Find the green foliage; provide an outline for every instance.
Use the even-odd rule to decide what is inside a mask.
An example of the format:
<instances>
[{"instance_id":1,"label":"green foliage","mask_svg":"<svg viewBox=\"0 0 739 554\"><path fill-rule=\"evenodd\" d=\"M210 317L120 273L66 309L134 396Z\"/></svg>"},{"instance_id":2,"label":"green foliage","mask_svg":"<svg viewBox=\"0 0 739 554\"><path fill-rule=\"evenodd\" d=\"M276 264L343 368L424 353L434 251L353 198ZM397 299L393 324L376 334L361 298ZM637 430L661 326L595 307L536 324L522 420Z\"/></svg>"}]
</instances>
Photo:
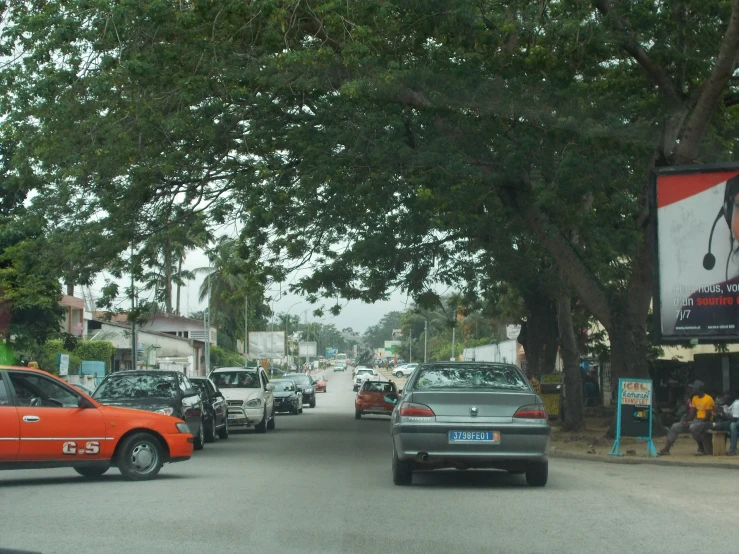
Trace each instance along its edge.
<instances>
[{"instance_id":1,"label":"green foliage","mask_svg":"<svg viewBox=\"0 0 739 554\"><path fill-rule=\"evenodd\" d=\"M384 342L392 339L392 333L394 329L401 329L402 325L402 313L397 311L392 311L383 316L378 323L367 328L363 337L364 342L372 348L383 348Z\"/></svg>"},{"instance_id":2,"label":"green foliage","mask_svg":"<svg viewBox=\"0 0 739 554\"><path fill-rule=\"evenodd\" d=\"M70 356L69 361L69 374L78 374L82 359L71 351L67 350L64 346L64 341L59 339L47 340L41 347L40 352L37 360L40 368L53 374L58 374L57 357L60 354L67 354Z\"/></svg>"},{"instance_id":3,"label":"green foliage","mask_svg":"<svg viewBox=\"0 0 739 554\"><path fill-rule=\"evenodd\" d=\"M110 342L102 340L82 340L77 343L76 347L72 353L82 361L101 361L105 362L106 373L110 373L111 362L115 352L115 346Z\"/></svg>"},{"instance_id":4,"label":"green foliage","mask_svg":"<svg viewBox=\"0 0 739 554\"><path fill-rule=\"evenodd\" d=\"M236 352L226 350L223 348L215 345L211 345L210 350L210 360L212 368L225 367L243 367L244 363L244 356Z\"/></svg>"}]
</instances>

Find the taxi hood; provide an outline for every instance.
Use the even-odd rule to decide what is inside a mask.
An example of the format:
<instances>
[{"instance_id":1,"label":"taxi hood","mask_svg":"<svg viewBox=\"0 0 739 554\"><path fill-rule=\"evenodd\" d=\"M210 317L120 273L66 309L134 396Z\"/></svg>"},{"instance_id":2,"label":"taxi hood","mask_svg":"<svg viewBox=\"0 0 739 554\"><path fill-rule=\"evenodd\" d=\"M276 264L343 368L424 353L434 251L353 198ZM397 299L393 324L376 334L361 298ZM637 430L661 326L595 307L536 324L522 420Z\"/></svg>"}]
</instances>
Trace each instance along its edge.
<instances>
[{"instance_id":1,"label":"taxi hood","mask_svg":"<svg viewBox=\"0 0 739 554\"><path fill-rule=\"evenodd\" d=\"M220 388L219 390L222 392L226 400L234 400L247 401L253 398L260 398L264 390L260 388Z\"/></svg>"}]
</instances>

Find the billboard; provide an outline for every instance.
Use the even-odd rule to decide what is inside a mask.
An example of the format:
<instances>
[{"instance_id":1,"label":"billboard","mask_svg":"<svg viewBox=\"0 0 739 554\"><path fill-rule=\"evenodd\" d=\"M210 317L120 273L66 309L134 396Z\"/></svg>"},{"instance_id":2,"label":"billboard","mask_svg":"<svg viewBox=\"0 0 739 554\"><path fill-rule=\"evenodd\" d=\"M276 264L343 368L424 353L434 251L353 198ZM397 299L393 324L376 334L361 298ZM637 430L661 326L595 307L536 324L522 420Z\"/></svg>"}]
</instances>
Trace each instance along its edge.
<instances>
[{"instance_id":1,"label":"billboard","mask_svg":"<svg viewBox=\"0 0 739 554\"><path fill-rule=\"evenodd\" d=\"M280 358L285 357L285 331L279 331L271 332L265 331L253 332L249 332L249 356L253 358Z\"/></svg>"},{"instance_id":2,"label":"billboard","mask_svg":"<svg viewBox=\"0 0 739 554\"><path fill-rule=\"evenodd\" d=\"M299 342L299 357L317 357L317 342Z\"/></svg>"},{"instance_id":3,"label":"billboard","mask_svg":"<svg viewBox=\"0 0 739 554\"><path fill-rule=\"evenodd\" d=\"M692 166L665 168L655 171L652 176L652 202L656 212L656 231L653 243L655 270L654 297L655 328L660 342L683 342L695 339L701 342L739 341L739 210L735 211L735 202L739 202L739 164L726 164L719 166Z\"/></svg>"}]
</instances>

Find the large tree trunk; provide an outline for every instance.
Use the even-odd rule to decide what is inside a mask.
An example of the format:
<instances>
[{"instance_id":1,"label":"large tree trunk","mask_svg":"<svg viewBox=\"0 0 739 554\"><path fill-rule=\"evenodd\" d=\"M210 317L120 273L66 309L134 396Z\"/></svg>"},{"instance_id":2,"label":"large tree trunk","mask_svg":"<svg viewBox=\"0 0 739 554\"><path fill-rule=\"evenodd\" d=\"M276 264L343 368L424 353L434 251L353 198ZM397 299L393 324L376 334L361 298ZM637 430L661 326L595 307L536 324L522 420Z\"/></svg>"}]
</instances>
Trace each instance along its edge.
<instances>
[{"instance_id":1,"label":"large tree trunk","mask_svg":"<svg viewBox=\"0 0 739 554\"><path fill-rule=\"evenodd\" d=\"M73 282L66 282L66 295L69 296L74 296L74 288L75 286Z\"/></svg>"},{"instance_id":2,"label":"large tree trunk","mask_svg":"<svg viewBox=\"0 0 739 554\"><path fill-rule=\"evenodd\" d=\"M524 298L527 314L527 321L522 324L522 329L518 339L524 348L528 366L535 376L552 373L555 368L557 349L557 312L555 304L546 296L537 292L528 295Z\"/></svg>"},{"instance_id":3,"label":"large tree trunk","mask_svg":"<svg viewBox=\"0 0 739 554\"><path fill-rule=\"evenodd\" d=\"M557 303L559 334L564 371L565 409L565 418L561 429L567 431L577 431L583 427L583 397L582 376L580 368L580 357L573 326L571 299L568 291L559 296Z\"/></svg>"},{"instance_id":4,"label":"large tree trunk","mask_svg":"<svg viewBox=\"0 0 739 554\"><path fill-rule=\"evenodd\" d=\"M178 263L177 275L176 298L176 314L181 316L180 306L181 308L181 292L182 272L182 268L183 258L179 256Z\"/></svg>"}]
</instances>

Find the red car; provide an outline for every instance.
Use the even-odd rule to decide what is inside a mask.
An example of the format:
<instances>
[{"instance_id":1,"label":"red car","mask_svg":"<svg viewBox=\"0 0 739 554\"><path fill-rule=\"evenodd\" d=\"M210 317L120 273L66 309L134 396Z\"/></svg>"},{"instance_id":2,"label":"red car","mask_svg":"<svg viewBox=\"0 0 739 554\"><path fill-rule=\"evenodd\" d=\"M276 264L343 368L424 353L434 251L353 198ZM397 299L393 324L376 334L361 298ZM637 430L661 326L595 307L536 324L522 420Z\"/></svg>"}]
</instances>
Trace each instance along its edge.
<instances>
[{"instance_id":1,"label":"red car","mask_svg":"<svg viewBox=\"0 0 739 554\"><path fill-rule=\"evenodd\" d=\"M396 386L393 382L385 381L378 381L366 380L357 395L355 402L355 419L360 419L363 414L368 414L391 415L398 402L399 396Z\"/></svg>"},{"instance_id":2,"label":"red car","mask_svg":"<svg viewBox=\"0 0 739 554\"><path fill-rule=\"evenodd\" d=\"M327 392L327 382L323 375L317 375L312 377L313 379L316 392Z\"/></svg>"}]
</instances>

